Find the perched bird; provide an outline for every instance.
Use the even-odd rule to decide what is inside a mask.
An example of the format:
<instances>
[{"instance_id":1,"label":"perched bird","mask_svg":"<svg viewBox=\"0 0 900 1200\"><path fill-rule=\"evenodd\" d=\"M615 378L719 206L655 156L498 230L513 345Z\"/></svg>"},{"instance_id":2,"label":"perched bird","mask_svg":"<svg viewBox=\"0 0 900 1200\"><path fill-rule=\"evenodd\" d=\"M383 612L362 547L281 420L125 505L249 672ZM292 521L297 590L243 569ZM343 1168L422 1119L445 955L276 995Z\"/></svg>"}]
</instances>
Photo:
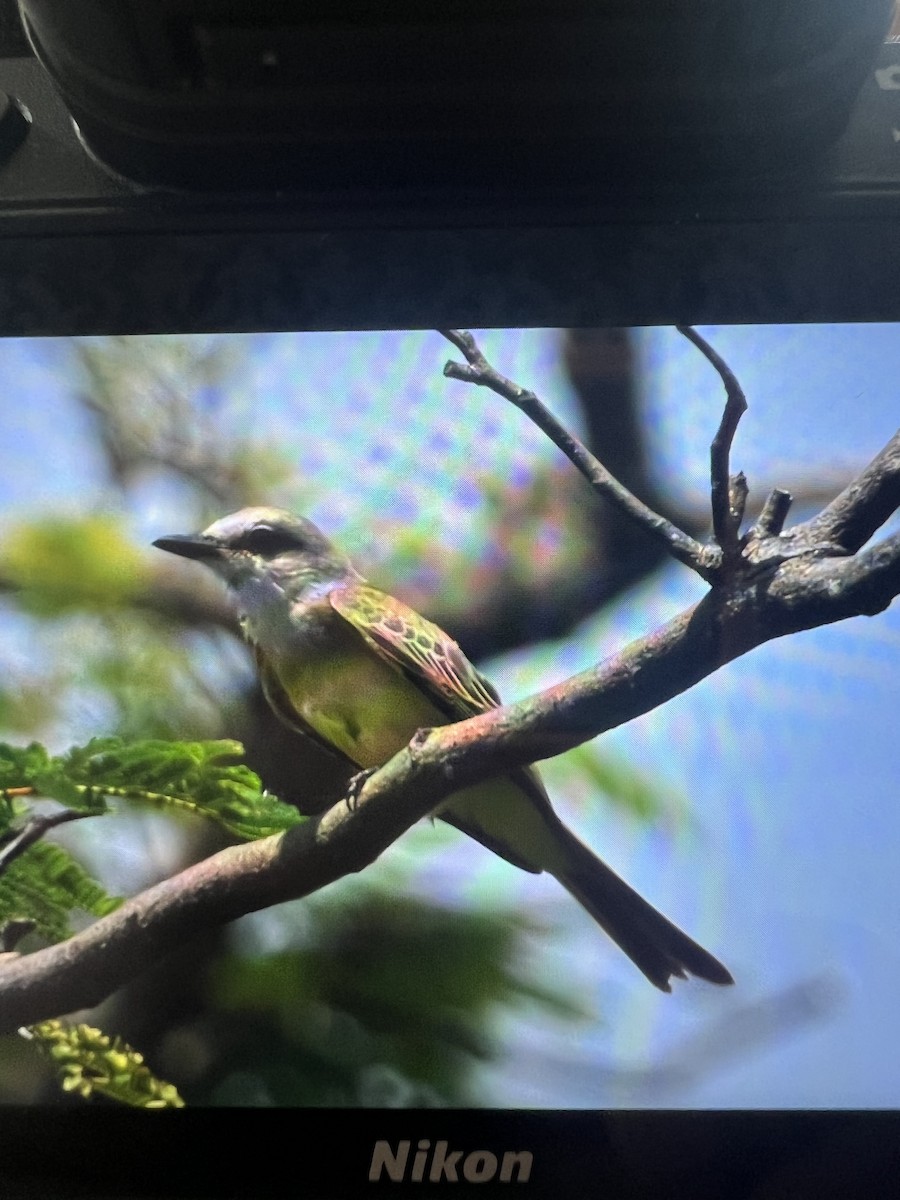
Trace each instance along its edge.
<instances>
[{"instance_id":1,"label":"perched bird","mask_svg":"<svg viewBox=\"0 0 900 1200\"><path fill-rule=\"evenodd\" d=\"M251 507L222 518L199 534L164 537L153 542L156 547L206 564L229 586L245 635L254 648L263 693L283 723L343 758L354 771L378 767L405 746L418 729L466 719L500 705L499 695L445 632L397 599L371 586L312 522L276 508ZM457 792L439 807L436 814L516 866L533 873L547 871L563 884L657 988L670 991L669 978L693 975L720 985L734 982L726 968L644 900L568 830L555 813L537 771L532 766Z\"/></svg>"}]
</instances>

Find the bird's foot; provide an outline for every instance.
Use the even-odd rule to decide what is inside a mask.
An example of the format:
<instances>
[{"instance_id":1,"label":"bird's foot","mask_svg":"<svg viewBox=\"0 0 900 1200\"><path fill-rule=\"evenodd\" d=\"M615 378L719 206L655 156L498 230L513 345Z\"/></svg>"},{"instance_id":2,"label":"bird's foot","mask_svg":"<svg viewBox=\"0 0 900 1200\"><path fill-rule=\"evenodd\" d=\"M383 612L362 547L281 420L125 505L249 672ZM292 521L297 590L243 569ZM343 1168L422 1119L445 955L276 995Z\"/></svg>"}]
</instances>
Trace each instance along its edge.
<instances>
[{"instance_id":1,"label":"bird's foot","mask_svg":"<svg viewBox=\"0 0 900 1200\"><path fill-rule=\"evenodd\" d=\"M358 803L359 797L368 779L380 768L376 767L370 767L360 771L351 778L347 787L346 800L347 806L351 811L355 811Z\"/></svg>"}]
</instances>

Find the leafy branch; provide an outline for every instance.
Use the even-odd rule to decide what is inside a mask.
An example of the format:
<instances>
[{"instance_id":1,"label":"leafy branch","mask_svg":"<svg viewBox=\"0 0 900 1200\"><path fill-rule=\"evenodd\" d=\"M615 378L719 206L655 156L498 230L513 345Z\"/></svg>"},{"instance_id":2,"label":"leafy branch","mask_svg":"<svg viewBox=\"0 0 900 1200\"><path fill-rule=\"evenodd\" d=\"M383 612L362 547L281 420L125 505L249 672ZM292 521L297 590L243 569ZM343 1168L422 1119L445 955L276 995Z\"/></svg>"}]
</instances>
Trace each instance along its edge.
<instances>
[{"instance_id":1,"label":"leafy branch","mask_svg":"<svg viewBox=\"0 0 900 1200\"><path fill-rule=\"evenodd\" d=\"M262 789L259 778L236 758L242 754L241 744L226 740L207 742L168 742L150 739L129 744L118 738L97 738L60 756L52 756L37 742L23 748L0 744L0 923L22 919L32 922L37 932L52 942L70 937L69 918L73 911L82 910L100 918L120 905L62 847L41 841L44 835L64 823L108 813L110 798L189 812L214 820L242 840L264 837L286 830L302 820L297 811ZM30 812L28 801L43 798L58 801L67 807L49 814Z\"/></svg>"},{"instance_id":2,"label":"leafy branch","mask_svg":"<svg viewBox=\"0 0 900 1200\"><path fill-rule=\"evenodd\" d=\"M296 811L261 789L259 780L244 764L234 761L243 748L231 741L176 743L148 740L128 744L117 738L97 738L60 756L52 756L37 742L23 748L0 744L0 925L4 930L5 961L24 961L13 947L31 932L52 943L64 945L71 936L70 917L79 910L99 919L117 910L122 900L108 895L64 848L41 840L45 834L65 823L107 813L110 797L196 813L214 820L242 839L268 836L297 824L302 819ZM136 1107L180 1107L183 1103L174 1087L156 1079L133 1048L87 1025L68 1026L51 1019L27 1026L20 1031L46 1055L57 1069L64 1090L77 1092L86 1099L96 1093ZM45 797L68 806L50 814L29 812L28 802Z\"/></svg>"},{"instance_id":3,"label":"leafy branch","mask_svg":"<svg viewBox=\"0 0 900 1200\"><path fill-rule=\"evenodd\" d=\"M193 812L213 819L240 838L255 838L281 831L300 821L297 811L263 790L257 775L238 761L244 750L241 744L227 739L199 742L177 742L149 739L129 743L118 737L92 738L85 746L72 748L64 755L52 756L37 742L23 749L0 744L0 796L7 801L33 794L65 803L72 817L99 815L108 811L107 798L111 797Z\"/></svg>"}]
</instances>

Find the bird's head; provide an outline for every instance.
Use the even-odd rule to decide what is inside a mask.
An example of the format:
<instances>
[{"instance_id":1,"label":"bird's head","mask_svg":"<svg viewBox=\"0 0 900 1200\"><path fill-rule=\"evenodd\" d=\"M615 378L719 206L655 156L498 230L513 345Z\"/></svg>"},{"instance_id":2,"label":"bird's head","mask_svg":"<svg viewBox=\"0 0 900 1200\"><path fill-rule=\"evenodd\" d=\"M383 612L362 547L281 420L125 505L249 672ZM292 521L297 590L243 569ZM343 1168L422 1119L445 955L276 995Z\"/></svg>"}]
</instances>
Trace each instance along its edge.
<instances>
[{"instance_id":1,"label":"bird's head","mask_svg":"<svg viewBox=\"0 0 900 1200\"><path fill-rule=\"evenodd\" d=\"M154 541L153 546L178 555L203 562L228 583L236 587L248 579L268 575L291 577L340 577L350 569L348 561L312 522L282 509L267 507L249 507L219 519L198 534L166 536Z\"/></svg>"}]
</instances>

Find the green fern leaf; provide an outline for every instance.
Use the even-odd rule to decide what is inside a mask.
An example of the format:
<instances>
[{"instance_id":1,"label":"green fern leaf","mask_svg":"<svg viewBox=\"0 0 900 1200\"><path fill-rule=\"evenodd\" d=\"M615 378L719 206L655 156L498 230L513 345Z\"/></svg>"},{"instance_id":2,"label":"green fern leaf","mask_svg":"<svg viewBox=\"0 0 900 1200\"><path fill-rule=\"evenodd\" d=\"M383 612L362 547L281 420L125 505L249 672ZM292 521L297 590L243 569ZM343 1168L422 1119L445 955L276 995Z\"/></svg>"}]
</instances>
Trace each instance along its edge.
<instances>
[{"instance_id":1,"label":"green fern leaf","mask_svg":"<svg viewBox=\"0 0 900 1200\"><path fill-rule=\"evenodd\" d=\"M58 776L81 789L81 800L70 806L96 805L99 796L114 796L155 805L162 808L180 808L214 819L239 837L250 840L285 831L303 819L296 810L263 790L258 776L244 764L233 761L243 753L243 747L236 741L177 742L147 740L131 743L109 738L94 740L59 759Z\"/></svg>"},{"instance_id":2,"label":"green fern leaf","mask_svg":"<svg viewBox=\"0 0 900 1200\"><path fill-rule=\"evenodd\" d=\"M236 741L175 742L153 739L132 742L112 737L94 739L55 758L37 743L21 749L0 743L0 837L22 810L17 798L7 795L10 789L30 788L39 795L56 800L78 813L99 814L107 811L107 796L161 807L191 811L217 821L238 837L250 840L285 831L303 819L297 811L262 789L259 777L244 764L233 761L243 753L243 747Z\"/></svg>"},{"instance_id":3,"label":"green fern leaf","mask_svg":"<svg viewBox=\"0 0 900 1200\"><path fill-rule=\"evenodd\" d=\"M120 898L110 896L71 856L63 847L47 842L37 842L9 864L0 877L0 928L13 920L27 920L33 923L35 931L48 942L59 942L72 935L71 914L81 911L100 918L114 910L121 902Z\"/></svg>"}]
</instances>

